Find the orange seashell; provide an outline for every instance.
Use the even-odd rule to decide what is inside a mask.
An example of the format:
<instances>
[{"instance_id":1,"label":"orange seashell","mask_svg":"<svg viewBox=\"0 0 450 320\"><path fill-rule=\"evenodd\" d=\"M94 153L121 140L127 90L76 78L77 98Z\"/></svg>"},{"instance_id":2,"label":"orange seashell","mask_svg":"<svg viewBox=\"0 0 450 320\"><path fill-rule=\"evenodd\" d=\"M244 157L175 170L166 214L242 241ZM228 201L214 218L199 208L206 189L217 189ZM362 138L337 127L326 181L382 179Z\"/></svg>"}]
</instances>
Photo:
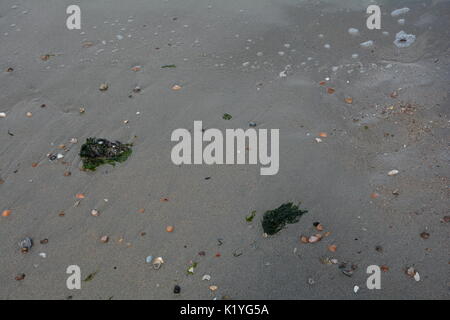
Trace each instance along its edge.
<instances>
[{"instance_id":1,"label":"orange seashell","mask_svg":"<svg viewBox=\"0 0 450 320\"><path fill-rule=\"evenodd\" d=\"M305 243L309 243L308 238L305 236L301 236L300 239L301 242L307 244Z\"/></svg>"},{"instance_id":2,"label":"orange seashell","mask_svg":"<svg viewBox=\"0 0 450 320\"><path fill-rule=\"evenodd\" d=\"M170 233L174 231L174 227L172 226L167 226L166 229L166 231Z\"/></svg>"},{"instance_id":3,"label":"orange seashell","mask_svg":"<svg viewBox=\"0 0 450 320\"><path fill-rule=\"evenodd\" d=\"M161 197L160 202L169 202L169 199L167 198L162 198Z\"/></svg>"},{"instance_id":4,"label":"orange seashell","mask_svg":"<svg viewBox=\"0 0 450 320\"><path fill-rule=\"evenodd\" d=\"M32 163L32 167L34 168L38 166L38 163L34 163L36 162Z\"/></svg>"},{"instance_id":5,"label":"orange seashell","mask_svg":"<svg viewBox=\"0 0 450 320\"><path fill-rule=\"evenodd\" d=\"M3 217L7 217L11 215L12 211L10 210L5 210L2 212L2 215Z\"/></svg>"},{"instance_id":6,"label":"orange seashell","mask_svg":"<svg viewBox=\"0 0 450 320\"><path fill-rule=\"evenodd\" d=\"M380 195L379 194L374 192L375 193L373 193L369 196L373 199L377 199Z\"/></svg>"},{"instance_id":7,"label":"orange seashell","mask_svg":"<svg viewBox=\"0 0 450 320\"><path fill-rule=\"evenodd\" d=\"M328 94L332 94L335 93L335 89L331 88L327 88L327 92Z\"/></svg>"},{"instance_id":8,"label":"orange seashell","mask_svg":"<svg viewBox=\"0 0 450 320\"><path fill-rule=\"evenodd\" d=\"M179 85L174 85L173 87L172 85L172 90L177 91L181 90L182 87Z\"/></svg>"},{"instance_id":9,"label":"orange seashell","mask_svg":"<svg viewBox=\"0 0 450 320\"><path fill-rule=\"evenodd\" d=\"M329 247L328 245L328 250L331 252L336 252L337 248L337 246L335 245L330 245Z\"/></svg>"},{"instance_id":10,"label":"orange seashell","mask_svg":"<svg viewBox=\"0 0 450 320\"><path fill-rule=\"evenodd\" d=\"M320 84L319 85L323 86L324 85L326 84L326 81L322 81L318 83Z\"/></svg>"},{"instance_id":11,"label":"orange seashell","mask_svg":"<svg viewBox=\"0 0 450 320\"><path fill-rule=\"evenodd\" d=\"M79 199L84 199L85 197L85 195L81 193L77 193L79 194L76 194L76 198Z\"/></svg>"},{"instance_id":12,"label":"orange seashell","mask_svg":"<svg viewBox=\"0 0 450 320\"><path fill-rule=\"evenodd\" d=\"M347 97L346 99L345 97L345 102L348 104L352 104L353 102L353 98L349 97Z\"/></svg>"},{"instance_id":13,"label":"orange seashell","mask_svg":"<svg viewBox=\"0 0 450 320\"><path fill-rule=\"evenodd\" d=\"M142 208L138 210L139 213L143 213L146 211L144 210L146 209Z\"/></svg>"},{"instance_id":14,"label":"orange seashell","mask_svg":"<svg viewBox=\"0 0 450 320\"><path fill-rule=\"evenodd\" d=\"M327 133L323 132L321 132L320 131L319 136L324 138L327 137Z\"/></svg>"},{"instance_id":15,"label":"orange seashell","mask_svg":"<svg viewBox=\"0 0 450 320\"><path fill-rule=\"evenodd\" d=\"M324 229L323 225L319 224L316 226L316 229L319 231L323 231Z\"/></svg>"}]
</instances>

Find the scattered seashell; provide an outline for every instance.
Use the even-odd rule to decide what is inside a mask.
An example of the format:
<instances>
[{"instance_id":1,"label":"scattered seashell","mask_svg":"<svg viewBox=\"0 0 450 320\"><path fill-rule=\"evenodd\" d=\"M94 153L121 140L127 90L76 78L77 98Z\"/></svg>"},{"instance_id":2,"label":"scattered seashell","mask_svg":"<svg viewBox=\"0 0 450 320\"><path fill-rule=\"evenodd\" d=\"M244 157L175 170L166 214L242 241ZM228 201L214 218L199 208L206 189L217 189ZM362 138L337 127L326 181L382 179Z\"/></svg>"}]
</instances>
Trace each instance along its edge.
<instances>
[{"instance_id":1,"label":"scattered seashell","mask_svg":"<svg viewBox=\"0 0 450 320\"><path fill-rule=\"evenodd\" d=\"M91 212L91 215L97 217L100 215L99 211L95 209L94 208Z\"/></svg>"},{"instance_id":2,"label":"scattered seashell","mask_svg":"<svg viewBox=\"0 0 450 320\"><path fill-rule=\"evenodd\" d=\"M151 262L152 264L153 258L150 254L150 256L147 256L146 259L146 263L150 264Z\"/></svg>"},{"instance_id":3,"label":"scattered seashell","mask_svg":"<svg viewBox=\"0 0 450 320\"><path fill-rule=\"evenodd\" d=\"M309 243L315 243L321 240L322 238L323 237L319 234L315 234L317 235L310 236L308 240Z\"/></svg>"},{"instance_id":4,"label":"scattered seashell","mask_svg":"<svg viewBox=\"0 0 450 320\"><path fill-rule=\"evenodd\" d=\"M102 83L99 88L100 91L104 91L108 90L109 87L107 83Z\"/></svg>"},{"instance_id":5,"label":"scattered seashell","mask_svg":"<svg viewBox=\"0 0 450 320\"><path fill-rule=\"evenodd\" d=\"M101 237L100 240L101 242L106 243L109 241L109 237L105 235Z\"/></svg>"},{"instance_id":6,"label":"scattered seashell","mask_svg":"<svg viewBox=\"0 0 450 320\"><path fill-rule=\"evenodd\" d=\"M167 226L166 229L166 231L170 233L174 231L174 227L172 226Z\"/></svg>"},{"instance_id":7,"label":"scattered seashell","mask_svg":"<svg viewBox=\"0 0 450 320\"><path fill-rule=\"evenodd\" d=\"M131 68L132 71L137 72L141 70L143 68L140 66L135 66Z\"/></svg>"},{"instance_id":8,"label":"scattered seashell","mask_svg":"<svg viewBox=\"0 0 450 320\"><path fill-rule=\"evenodd\" d=\"M317 143L321 143L322 141L323 140L319 138L315 138L315 139Z\"/></svg>"},{"instance_id":9,"label":"scattered seashell","mask_svg":"<svg viewBox=\"0 0 450 320\"><path fill-rule=\"evenodd\" d=\"M86 111L84 107L80 107L79 109L79 113L82 114L84 114Z\"/></svg>"},{"instance_id":10,"label":"scattered seashell","mask_svg":"<svg viewBox=\"0 0 450 320\"><path fill-rule=\"evenodd\" d=\"M347 97L346 99L345 97L345 102L348 104L352 104L353 102L353 98L349 97Z\"/></svg>"},{"instance_id":11,"label":"scattered seashell","mask_svg":"<svg viewBox=\"0 0 450 320\"><path fill-rule=\"evenodd\" d=\"M159 257L155 259L152 263L154 269L156 270L160 269L162 265L164 262L162 258L160 257Z\"/></svg>"},{"instance_id":12,"label":"scattered seashell","mask_svg":"<svg viewBox=\"0 0 450 320\"><path fill-rule=\"evenodd\" d=\"M388 172L389 177L390 176L394 176L398 174L400 172L397 170L392 170Z\"/></svg>"},{"instance_id":13,"label":"scattered seashell","mask_svg":"<svg viewBox=\"0 0 450 320\"><path fill-rule=\"evenodd\" d=\"M210 281L211 280L211 276L206 274L202 277L203 282L204 281Z\"/></svg>"},{"instance_id":14,"label":"scattered seashell","mask_svg":"<svg viewBox=\"0 0 450 320\"><path fill-rule=\"evenodd\" d=\"M0 114L0 118L6 118L6 113L2 112Z\"/></svg>"},{"instance_id":15,"label":"scattered seashell","mask_svg":"<svg viewBox=\"0 0 450 320\"><path fill-rule=\"evenodd\" d=\"M2 213L2 217L7 217L11 215L12 211L10 210L4 210Z\"/></svg>"},{"instance_id":16,"label":"scattered seashell","mask_svg":"<svg viewBox=\"0 0 450 320\"><path fill-rule=\"evenodd\" d=\"M320 132L319 135L320 137L324 138L328 136L327 133L323 132Z\"/></svg>"},{"instance_id":17,"label":"scattered seashell","mask_svg":"<svg viewBox=\"0 0 450 320\"><path fill-rule=\"evenodd\" d=\"M43 252L39 253L39 255L40 257L45 259L47 257L46 253Z\"/></svg>"},{"instance_id":18,"label":"scattered seashell","mask_svg":"<svg viewBox=\"0 0 450 320\"><path fill-rule=\"evenodd\" d=\"M174 85L173 87L172 85L172 90L177 91L181 90L183 88L179 85Z\"/></svg>"},{"instance_id":19,"label":"scattered seashell","mask_svg":"<svg viewBox=\"0 0 450 320\"><path fill-rule=\"evenodd\" d=\"M214 291L218 290L218 287L214 285L210 286L209 285L209 289L212 291Z\"/></svg>"},{"instance_id":20,"label":"scattered seashell","mask_svg":"<svg viewBox=\"0 0 450 320\"><path fill-rule=\"evenodd\" d=\"M140 213L145 213L145 209L143 208L142 208L137 211Z\"/></svg>"},{"instance_id":21,"label":"scattered seashell","mask_svg":"<svg viewBox=\"0 0 450 320\"><path fill-rule=\"evenodd\" d=\"M353 290L355 294L359 291L359 286L354 286L354 289Z\"/></svg>"},{"instance_id":22,"label":"scattered seashell","mask_svg":"<svg viewBox=\"0 0 450 320\"><path fill-rule=\"evenodd\" d=\"M76 194L76 199L84 199L85 197L85 195L81 193L77 193L79 194Z\"/></svg>"},{"instance_id":23,"label":"scattered seashell","mask_svg":"<svg viewBox=\"0 0 450 320\"><path fill-rule=\"evenodd\" d=\"M27 112L26 115L26 116L30 118L34 115L30 112Z\"/></svg>"},{"instance_id":24,"label":"scattered seashell","mask_svg":"<svg viewBox=\"0 0 450 320\"><path fill-rule=\"evenodd\" d=\"M418 282L420 281L420 276L418 272L416 272L414 276L414 280Z\"/></svg>"},{"instance_id":25,"label":"scattered seashell","mask_svg":"<svg viewBox=\"0 0 450 320\"><path fill-rule=\"evenodd\" d=\"M337 248L337 246L335 245L330 245L329 247L328 245L328 250L331 252L336 252Z\"/></svg>"},{"instance_id":26,"label":"scattered seashell","mask_svg":"<svg viewBox=\"0 0 450 320\"><path fill-rule=\"evenodd\" d=\"M70 143L74 144L78 143L78 139L76 138L71 138L70 141Z\"/></svg>"},{"instance_id":27,"label":"scattered seashell","mask_svg":"<svg viewBox=\"0 0 450 320\"><path fill-rule=\"evenodd\" d=\"M335 89L331 88L327 88L327 92L328 94L332 94L335 93Z\"/></svg>"}]
</instances>

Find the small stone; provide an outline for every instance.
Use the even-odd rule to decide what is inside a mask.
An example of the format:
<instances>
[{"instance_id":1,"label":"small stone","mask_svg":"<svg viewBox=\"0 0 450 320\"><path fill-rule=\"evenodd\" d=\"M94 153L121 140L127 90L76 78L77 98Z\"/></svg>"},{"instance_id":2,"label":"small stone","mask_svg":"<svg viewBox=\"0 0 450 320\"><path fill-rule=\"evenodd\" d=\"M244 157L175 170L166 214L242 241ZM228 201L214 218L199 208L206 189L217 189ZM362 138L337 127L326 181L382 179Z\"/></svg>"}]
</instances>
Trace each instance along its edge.
<instances>
[{"instance_id":1,"label":"small stone","mask_svg":"<svg viewBox=\"0 0 450 320\"><path fill-rule=\"evenodd\" d=\"M67 176L71 176L71 172L70 171L66 171L65 173L64 171L64 176L69 177Z\"/></svg>"},{"instance_id":2,"label":"small stone","mask_svg":"<svg viewBox=\"0 0 450 320\"><path fill-rule=\"evenodd\" d=\"M430 237L430 234L426 232L422 232L420 235L421 238L426 240L427 239Z\"/></svg>"},{"instance_id":3,"label":"small stone","mask_svg":"<svg viewBox=\"0 0 450 320\"><path fill-rule=\"evenodd\" d=\"M249 123L249 127L256 127L257 126L256 122L252 122L254 121L250 122Z\"/></svg>"},{"instance_id":4,"label":"small stone","mask_svg":"<svg viewBox=\"0 0 450 320\"><path fill-rule=\"evenodd\" d=\"M173 294L179 294L181 291L181 287L179 285L175 285L174 288L173 292L175 293Z\"/></svg>"},{"instance_id":5,"label":"small stone","mask_svg":"<svg viewBox=\"0 0 450 320\"><path fill-rule=\"evenodd\" d=\"M25 279L26 275L23 273L16 275L15 278L16 281L20 281Z\"/></svg>"},{"instance_id":6,"label":"small stone","mask_svg":"<svg viewBox=\"0 0 450 320\"><path fill-rule=\"evenodd\" d=\"M146 263L150 264L151 262L152 264L153 258L150 254L150 256L147 256L146 259Z\"/></svg>"},{"instance_id":7,"label":"small stone","mask_svg":"<svg viewBox=\"0 0 450 320\"><path fill-rule=\"evenodd\" d=\"M49 240L45 238L45 239L40 240L40 244L44 244L43 245L48 243Z\"/></svg>"},{"instance_id":8,"label":"small stone","mask_svg":"<svg viewBox=\"0 0 450 320\"><path fill-rule=\"evenodd\" d=\"M19 242L19 247L20 247L22 252L25 253L26 253L30 250L33 245L33 240L31 238L27 237L25 238Z\"/></svg>"}]
</instances>

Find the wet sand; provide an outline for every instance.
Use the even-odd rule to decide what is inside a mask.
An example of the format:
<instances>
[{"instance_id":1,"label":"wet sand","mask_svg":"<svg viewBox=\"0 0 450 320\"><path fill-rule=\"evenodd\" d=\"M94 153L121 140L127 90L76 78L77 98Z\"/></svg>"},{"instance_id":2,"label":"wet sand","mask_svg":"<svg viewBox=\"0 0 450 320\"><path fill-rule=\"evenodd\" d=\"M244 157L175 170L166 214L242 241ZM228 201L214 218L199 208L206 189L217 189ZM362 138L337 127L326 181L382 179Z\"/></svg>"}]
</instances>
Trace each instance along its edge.
<instances>
[{"instance_id":1,"label":"wet sand","mask_svg":"<svg viewBox=\"0 0 450 320\"><path fill-rule=\"evenodd\" d=\"M0 122L0 211L11 210L9 217L0 217L0 299L427 299L448 298L449 288L449 214L449 89L450 1L384 1L382 5L382 30L368 30L365 26L367 1L301 1L113 0L77 1L82 11L82 30L70 30L65 27L67 1L47 0L2 1L0 5L0 109L6 116ZM194 120L202 120L205 128L248 128L249 121L257 122L257 128L280 128L280 172L274 176L260 176L259 165L174 165L171 160L171 132L178 128L192 129ZM82 171L79 150L86 138L95 136L134 144L132 156L123 164L102 166L94 173ZM260 221L263 213L291 200L309 212L275 236L264 237ZM83 279L94 273L90 281L83 281L81 290L67 290L67 266L80 265ZM381 290L367 290L366 284L368 265L383 266ZM314 235L314 223L319 221L330 234L315 244L302 244L299 237ZM392 43L400 30L416 35L416 40L409 48L399 49ZM16 244L25 237L33 238L34 246L24 255ZM164 258L162 269L154 270L145 260L149 256ZM358 266L351 277L344 275L338 265L343 262ZM392 10L409 6L410 11L399 17L391 17ZM421 275L418 282L404 273L411 266ZM49 161L47 154L64 154L64 159ZM186 273L193 261L198 263L193 276ZM252 223L244 220L254 209L257 213ZM370 49L359 46L370 39L375 43ZM359 35L348 34L348 28L359 28ZM103 82L110 86L104 93L98 89ZM181 286L181 294L173 294L174 285ZM221 119L224 112L232 115L232 120ZM101 212L97 218L91 215L93 208ZM395 177L387 174L393 169L400 171ZM19 282L14 278L23 272L25 278ZM173 233L166 232L167 225L175 226ZM178 92L171 89L176 83L182 87ZM86 196L81 201L75 198L79 192ZM204 274L212 276L210 281L201 280ZM98 240L107 234L109 243ZM336 252L330 252L329 245L336 245ZM160 68L173 63L177 68ZM323 131L327 136L316 140Z\"/></svg>"}]
</instances>

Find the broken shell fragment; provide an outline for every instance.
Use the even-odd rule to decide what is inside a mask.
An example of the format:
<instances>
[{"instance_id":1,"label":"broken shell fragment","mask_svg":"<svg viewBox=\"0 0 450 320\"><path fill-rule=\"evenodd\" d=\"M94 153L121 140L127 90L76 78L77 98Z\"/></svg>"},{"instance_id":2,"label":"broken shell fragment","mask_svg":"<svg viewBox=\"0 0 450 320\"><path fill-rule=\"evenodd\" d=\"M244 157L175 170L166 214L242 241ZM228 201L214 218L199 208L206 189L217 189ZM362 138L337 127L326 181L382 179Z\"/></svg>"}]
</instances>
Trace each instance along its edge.
<instances>
[{"instance_id":1,"label":"broken shell fragment","mask_svg":"<svg viewBox=\"0 0 450 320\"><path fill-rule=\"evenodd\" d=\"M2 112L0 114L0 118L6 118L6 113Z\"/></svg>"},{"instance_id":2,"label":"broken shell fragment","mask_svg":"<svg viewBox=\"0 0 450 320\"><path fill-rule=\"evenodd\" d=\"M345 102L348 104L352 104L353 102L353 98L349 97L347 97L346 99L345 97Z\"/></svg>"},{"instance_id":3,"label":"broken shell fragment","mask_svg":"<svg viewBox=\"0 0 450 320\"><path fill-rule=\"evenodd\" d=\"M102 243L107 243L109 241L109 237L105 235L101 237L100 240Z\"/></svg>"},{"instance_id":4,"label":"broken shell fragment","mask_svg":"<svg viewBox=\"0 0 450 320\"><path fill-rule=\"evenodd\" d=\"M107 83L102 83L99 88L100 91L104 91L108 90L109 87Z\"/></svg>"},{"instance_id":5,"label":"broken shell fragment","mask_svg":"<svg viewBox=\"0 0 450 320\"><path fill-rule=\"evenodd\" d=\"M206 274L202 277L203 282L204 281L210 281L211 280L211 276Z\"/></svg>"},{"instance_id":6,"label":"broken shell fragment","mask_svg":"<svg viewBox=\"0 0 450 320\"><path fill-rule=\"evenodd\" d=\"M85 197L85 195L81 193L77 193L79 194L76 194L76 199L84 199Z\"/></svg>"},{"instance_id":7,"label":"broken shell fragment","mask_svg":"<svg viewBox=\"0 0 450 320\"><path fill-rule=\"evenodd\" d=\"M182 89L183 88L179 85L176 85L172 86L172 88L173 91L178 91Z\"/></svg>"},{"instance_id":8,"label":"broken shell fragment","mask_svg":"<svg viewBox=\"0 0 450 320\"><path fill-rule=\"evenodd\" d=\"M335 245L330 245L328 248L329 251L332 252L336 252L337 248L337 246Z\"/></svg>"},{"instance_id":9,"label":"broken shell fragment","mask_svg":"<svg viewBox=\"0 0 450 320\"><path fill-rule=\"evenodd\" d=\"M213 285L208 288L212 291L217 291L218 289L218 287L214 285Z\"/></svg>"}]
</instances>

